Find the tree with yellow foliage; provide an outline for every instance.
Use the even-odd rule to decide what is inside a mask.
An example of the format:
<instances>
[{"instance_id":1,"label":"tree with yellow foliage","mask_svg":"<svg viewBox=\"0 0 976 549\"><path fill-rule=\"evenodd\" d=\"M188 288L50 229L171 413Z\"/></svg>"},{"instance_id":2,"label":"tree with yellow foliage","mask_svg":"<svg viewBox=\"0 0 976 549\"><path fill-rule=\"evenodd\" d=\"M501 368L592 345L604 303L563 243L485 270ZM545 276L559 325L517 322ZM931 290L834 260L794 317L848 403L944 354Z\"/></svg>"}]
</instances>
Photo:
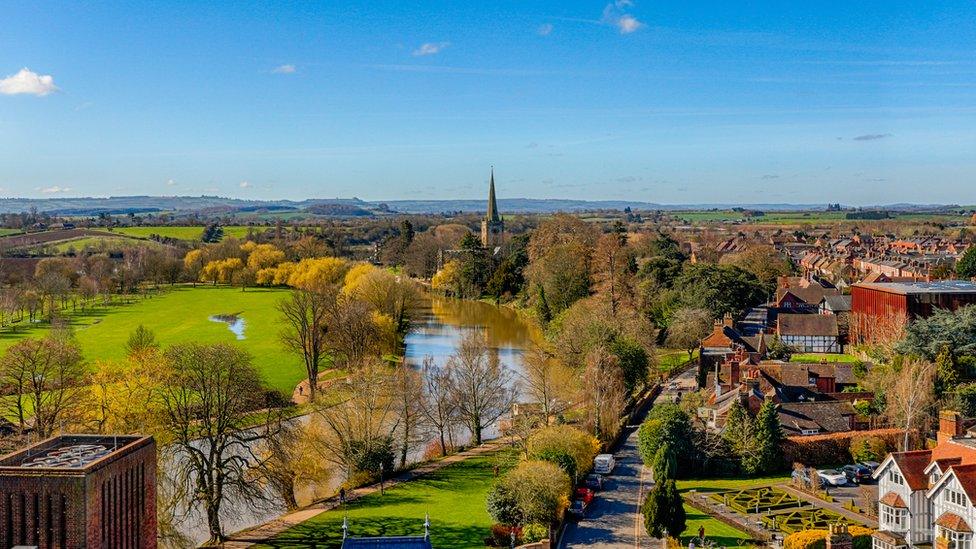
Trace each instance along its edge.
<instances>
[{"instance_id":1,"label":"tree with yellow foliage","mask_svg":"<svg viewBox=\"0 0 976 549\"><path fill-rule=\"evenodd\" d=\"M431 289L441 292L447 295L460 295L462 282L461 269L461 265L459 261L455 260L451 260L444 265L431 279Z\"/></svg>"},{"instance_id":2,"label":"tree with yellow foliage","mask_svg":"<svg viewBox=\"0 0 976 549\"><path fill-rule=\"evenodd\" d=\"M342 280L348 268L348 263L344 260L332 257L321 257L323 258L305 259L301 260L295 267L288 280L288 285L296 288L314 291L330 285L336 285Z\"/></svg>"},{"instance_id":3,"label":"tree with yellow foliage","mask_svg":"<svg viewBox=\"0 0 976 549\"><path fill-rule=\"evenodd\" d=\"M273 267L281 263L285 260L285 253L273 245L269 244L260 244L252 247L248 256L247 263L248 268L256 272L260 271L261 269Z\"/></svg>"}]
</instances>

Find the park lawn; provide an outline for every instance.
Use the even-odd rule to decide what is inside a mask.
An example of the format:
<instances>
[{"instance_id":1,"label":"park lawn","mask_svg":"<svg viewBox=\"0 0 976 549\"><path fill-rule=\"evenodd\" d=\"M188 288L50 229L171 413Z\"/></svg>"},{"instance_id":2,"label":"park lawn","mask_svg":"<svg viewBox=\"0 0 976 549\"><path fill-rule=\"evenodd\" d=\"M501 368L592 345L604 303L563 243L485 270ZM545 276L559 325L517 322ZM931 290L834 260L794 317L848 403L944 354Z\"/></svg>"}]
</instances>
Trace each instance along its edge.
<instances>
[{"instance_id":1,"label":"park lawn","mask_svg":"<svg viewBox=\"0 0 976 549\"><path fill-rule=\"evenodd\" d=\"M657 359L658 361L658 369L665 372L671 371L674 368L679 367L688 363L688 354L686 350L666 349L658 349ZM697 357L698 351L693 352L693 357Z\"/></svg>"},{"instance_id":2,"label":"park lawn","mask_svg":"<svg viewBox=\"0 0 976 549\"><path fill-rule=\"evenodd\" d=\"M21 229L1 228L0 229L0 237L5 236L11 235L20 234L23 232Z\"/></svg>"},{"instance_id":3,"label":"park lawn","mask_svg":"<svg viewBox=\"0 0 976 549\"><path fill-rule=\"evenodd\" d=\"M686 515L686 529L680 537L682 547L687 547L692 538L696 538L695 543L699 545L697 538L699 527L704 527L705 537L717 547L731 548L736 547L746 547L744 541L750 538L749 534L730 526L687 504L683 504Z\"/></svg>"},{"instance_id":4,"label":"park lawn","mask_svg":"<svg viewBox=\"0 0 976 549\"><path fill-rule=\"evenodd\" d=\"M154 331L157 339L163 345L191 341L208 343L223 342L241 346L251 354L255 365L268 385L290 396L298 382L306 377L301 359L283 349L278 336L282 327L275 305L289 293L284 289L251 288L243 292L239 288L204 286L192 287L180 286L148 298L134 298L130 303L99 307L84 313L79 312L68 315L85 357L90 361L103 360L122 360L125 356L125 344L131 332L141 324ZM51 327L46 323L13 331L6 329L0 332L0 353L25 336L43 336ZM244 339L239 341L225 323L210 321L209 316L235 313L245 320Z\"/></svg>"},{"instance_id":5,"label":"park lawn","mask_svg":"<svg viewBox=\"0 0 976 549\"><path fill-rule=\"evenodd\" d=\"M852 355L844 354L810 353L804 353L800 354L795 354L790 357L790 362L801 363L819 363L822 361L830 362L851 363L859 362L860 359Z\"/></svg>"},{"instance_id":6,"label":"park lawn","mask_svg":"<svg viewBox=\"0 0 976 549\"><path fill-rule=\"evenodd\" d=\"M99 250L119 250L135 246L156 247L161 247L161 245L155 242L147 240L140 240L123 236L112 237L102 236L94 236L62 241L44 245L44 247L50 247L55 249L59 253L64 253L70 250L81 251L90 247Z\"/></svg>"},{"instance_id":7,"label":"park lawn","mask_svg":"<svg viewBox=\"0 0 976 549\"><path fill-rule=\"evenodd\" d=\"M486 508L486 495L494 480L493 468L496 463L503 472L513 465L517 456L513 451L501 451L493 454L475 457L448 466L438 471L387 490L383 496L378 493L370 494L350 503L340 510L327 511L288 530L257 548L297 548L302 547L341 548L343 518L347 516L350 536L422 535L425 514L429 514L431 539L433 547L482 547L484 538L490 535L490 528L493 522Z\"/></svg>"}]
</instances>

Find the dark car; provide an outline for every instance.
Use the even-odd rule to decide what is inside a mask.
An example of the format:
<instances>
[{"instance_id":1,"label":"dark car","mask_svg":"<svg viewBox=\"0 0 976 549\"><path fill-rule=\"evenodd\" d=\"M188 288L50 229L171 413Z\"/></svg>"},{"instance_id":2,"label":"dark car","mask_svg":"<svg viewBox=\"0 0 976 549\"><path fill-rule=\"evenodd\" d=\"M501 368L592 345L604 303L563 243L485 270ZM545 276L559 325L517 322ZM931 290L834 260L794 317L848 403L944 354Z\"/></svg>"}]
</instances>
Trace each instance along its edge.
<instances>
[{"instance_id":1,"label":"dark car","mask_svg":"<svg viewBox=\"0 0 976 549\"><path fill-rule=\"evenodd\" d=\"M864 461L857 464L863 466L869 469L873 475L874 471L881 465L878 462L874 461Z\"/></svg>"},{"instance_id":2,"label":"dark car","mask_svg":"<svg viewBox=\"0 0 976 549\"><path fill-rule=\"evenodd\" d=\"M588 474L585 479L585 486L591 490L596 491L602 490L603 486L603 476L596 474Z\"/></svg>"},{"instance_id":3,"label":"dark car","mask_svg":"<svg viewBox=\"0 0 976 549\"><path fill-rule=\"evenodd\" d=\"M861 483L870 481L872 476L872 470L865 466L858 464L851 464L843 467L842 470L850 481L856 483Z\"/></svg>"},{"instance_id":4,"label":"dark car","mask_svg":"<svg viewBox=\"0 0 976 549\"><path fill-rule=\"evenodd\" d=\"M578 520L584 517L588 504L584 500L580 499L575 499L571 504L567 510L567 513L572 517Z\"/></svg>"}]
</instances>

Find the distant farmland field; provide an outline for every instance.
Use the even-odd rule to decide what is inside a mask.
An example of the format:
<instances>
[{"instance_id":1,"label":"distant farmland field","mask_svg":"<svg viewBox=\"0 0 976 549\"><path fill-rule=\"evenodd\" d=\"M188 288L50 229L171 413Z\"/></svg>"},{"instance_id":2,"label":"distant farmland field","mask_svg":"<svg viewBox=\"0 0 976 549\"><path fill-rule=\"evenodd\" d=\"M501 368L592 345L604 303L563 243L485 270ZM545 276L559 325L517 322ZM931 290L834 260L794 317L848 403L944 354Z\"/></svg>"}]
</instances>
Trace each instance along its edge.
<instances>
[{"instance_id":1,"label":"distant farmland field","mask_svg":"<svg viewBox=\"0 0 976 549\"><path fill-rule=\"evenodd\" d=\"M88 313L68 314L87 361L120 360L125 357L125 344L131 332L141 324L153 330L159 342L164 345L187 341L208 342L225 342L240 346L249 352L267 384L290 395L297 383L305 377L303 365L298 357L285 351L279 340L280 323L276 305L289 291L282 289L249 289L243 292L238 288L201 286L196 288L179 287L150 298L135 298L133 303L99 307ZM0 331L0 354L23 337L42 336L50 329L46 323L31 327L22 327L12 332L9 327ZM227 323L208 319L214 315L236 315L243 320L243 340L230 330Z\"/></svg>"},{"instance_id":2,"label":"distant farmland field","mask_svg":"<svg viewBox=\"0 0 976 549\"><path fill-rule=\"evenodd\" d=\"M114 228L113 232L137 238L148 238L153 234L174 239L191 241L200 239L205 228L201 226L139 226L137 227L122 227ZM265 227L231 226L223 226L224 236L239 238L246 236L249 229L260 231L265 229Z\"/></svg>"}]
</instances>

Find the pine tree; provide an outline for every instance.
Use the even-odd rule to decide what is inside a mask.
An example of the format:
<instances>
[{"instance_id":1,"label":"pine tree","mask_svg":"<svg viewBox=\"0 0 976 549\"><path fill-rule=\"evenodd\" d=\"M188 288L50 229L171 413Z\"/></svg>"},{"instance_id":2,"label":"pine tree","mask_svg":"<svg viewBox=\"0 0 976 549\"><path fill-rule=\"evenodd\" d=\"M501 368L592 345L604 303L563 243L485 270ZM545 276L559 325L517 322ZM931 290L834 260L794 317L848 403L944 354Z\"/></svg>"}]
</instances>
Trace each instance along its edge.
<instances>
[{"instance_id":1,"label":"pine tree","mask_svg":"<svg viewBox=\"0 0 976 549\"><path fill-rule=\"evenodd\" d=\"M668 479L674 479L676 475L677 465L676 457L670 444L664 443L658 449L655 455L652 469L655 482L661 482Z\"/></svg>"},{"instance_id":2,"label":"pine tree","mask_svg":"<svg viewBox=\"0 0 976 549\"><path fill-rule=\"evenodd\" d=\"M780 448L783 437L776 404L768 399L761 407L756 418L755 440L756 446L756 457L757 461L754 473L766 473L774 471L780 463Z\"/></svg>"},{"instance_id":3,"label":"pine tree","mask_svg":"<svg viewBox=\"0 0 976 549\"><path fill-rule=\"evenodd\" d=\"M945 345L936 357L936 376L934 386L935 394L937 398L941 398L946 394L951 392L956 388L959 383L959 377L953 356L949 346Z\"/></svg>"},{"instance_id":4,"label":"pine tree","mask_svg":"<svg viewBox=\"0 0 976 549\"><path fill-rule=\"evenodd\" d=\"M759 455L757 451L756 428L755 422L740 402L736 401L729 410L722 435L735 455L739 460L743 471L748 474L755 474L760 464Z\"/></svg>"},{"instance_id":5,"label":"pine tree","mask_svg":"<svg viewBox=\"0 0 976 549\"><path fill-rule=\"evenodd\" d=\"M644 516L646 530L649 535L656 538L661 538L665 536L679 537L686 527L686 518L682 499L673 479L667 479L656 483L653 489L648 494L642 506L642 512Z\"/></svg>"}]
</instances>

